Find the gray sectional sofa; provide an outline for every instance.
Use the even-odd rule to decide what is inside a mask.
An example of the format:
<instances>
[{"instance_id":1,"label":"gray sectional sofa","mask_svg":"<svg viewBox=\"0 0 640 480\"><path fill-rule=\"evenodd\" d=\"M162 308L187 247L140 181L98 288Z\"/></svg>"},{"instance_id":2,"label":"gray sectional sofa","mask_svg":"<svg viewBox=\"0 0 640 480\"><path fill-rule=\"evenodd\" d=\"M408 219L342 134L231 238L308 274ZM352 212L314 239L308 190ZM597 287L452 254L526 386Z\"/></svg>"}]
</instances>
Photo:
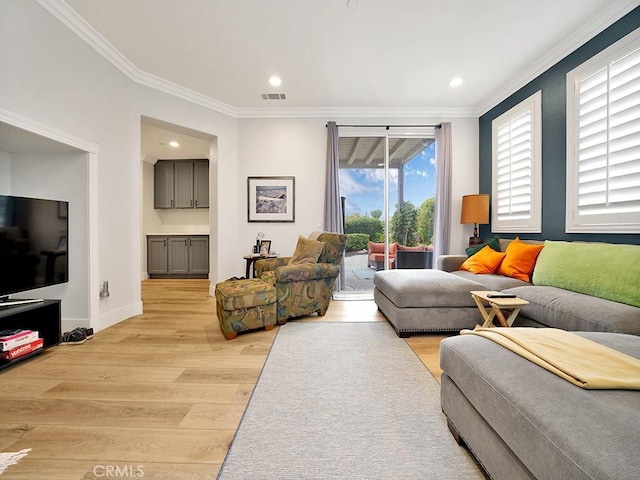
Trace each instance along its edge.
<instances>
[{"instance_id":1,"label":"gray sectional sofa","mask_svg":"<svg viewBox=\"0 0 640 480\"><path fill-rule=\"evenodd\" d=\"M461 335L442 340L440 349L441 383L441 405L451 431L459 442L467 445L492 480L584 480L630 480L640 478L640 390L587 390L578 387L490 340L476 335ZM522 309L514 326L550 327L571 330L588 339L640 359L640 246L568 242L546 242L537 259L530 283L496 274L477 274L457 270L467 256L445 256L438 259L439 270L377 272L373 297L400 337L417 332L456 331L483 322L469 292L473 290L496 290L512 293L530 302ZM505 249L509 241L500 240L501 250Z\"/></svg>"},{"instance_id":2,"label":"gray sectional sofa","mask_svg":"<svg viewBox=\"0 0 640 480\"><path fill-rule=\"evenodd\" d=\"M602 331L640 335L640 246L574 242L555 242L547 241L537 259L531 283L497 274L476 274L457 269L467 257L463 255L448 255L437 258L437 270L392 270L376 272L374 279L374 299L378 307L393 326L399 336L406 337L416 333L458 331L482 323L482 317L469 292L475 290L493 290L512 293L530 302L521 311L514 325L551 327L575 331ZM500 239L500 249L505 252L510 240Z\"/></svg>"},{"instance_id":3,"label":"gray sectional sofa","mask_svg":"<svg viewBox=\"0 0 640 480\"><path fill-rule=\"evenodd\" d=\"M576 386L488 339L474 335L453 336L442 341L440 349L441 383L441 405L452 432L460 444L465 443L493 480L637 480L640 476L640 391L624 390L587 390ZM579 335L640 359L640 336L602 332L584 332Z\"/></svg>"}]
</instances>

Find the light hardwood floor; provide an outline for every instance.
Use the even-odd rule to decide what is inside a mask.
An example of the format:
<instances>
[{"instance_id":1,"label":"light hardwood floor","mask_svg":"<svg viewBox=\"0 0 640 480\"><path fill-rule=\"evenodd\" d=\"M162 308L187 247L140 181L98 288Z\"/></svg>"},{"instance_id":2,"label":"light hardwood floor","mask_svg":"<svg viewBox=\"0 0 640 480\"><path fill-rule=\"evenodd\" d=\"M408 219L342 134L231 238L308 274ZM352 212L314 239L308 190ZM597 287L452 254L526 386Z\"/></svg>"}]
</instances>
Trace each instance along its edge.
<instances>
[{"instance_id":1,"label":"light hardwood floor","mask_svg":"<svg viewBox=\"0 0 640 480\"><path fill-rule=\"evenodd\" d=\"M99 332L84 344L53 347L37 357L0 372L0 453L31 449L27 456L1 474L2 480L69 480L115 478L174 479L187 480L212 479L217 475L277 331L253 331L226 342L221 334L215 314L215 300L208 295L208 280L148 280L142 286L144 313ZM386 321L372 301L333 301L325 317L310 317L296 321L350 322ZM406 341L439 381L438 348L442 336L427 335L410 338Z\"/></svg>"}]
</instances>

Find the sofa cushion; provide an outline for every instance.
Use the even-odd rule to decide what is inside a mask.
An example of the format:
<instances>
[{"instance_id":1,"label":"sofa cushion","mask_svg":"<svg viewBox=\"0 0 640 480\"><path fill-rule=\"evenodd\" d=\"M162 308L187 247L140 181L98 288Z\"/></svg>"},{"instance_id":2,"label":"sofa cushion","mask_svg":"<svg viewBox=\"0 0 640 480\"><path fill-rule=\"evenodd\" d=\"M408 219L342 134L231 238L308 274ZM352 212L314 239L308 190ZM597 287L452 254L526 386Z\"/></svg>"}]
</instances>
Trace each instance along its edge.
<instances>
[{"instance_id":1,"label":"sofa cushion","mask_svg":"<svg viewBox=\"0 0 640 480\"><path fill-rule=\"evenodd\" d=\"M480 284L483 286L482 290L491 290L500 291L509 288L524 286L529 286L529 283L513 278L495 274L489 274L477 275L470 272L459 270L460 271L451 272L451 274Z\"/></svg>"},{"instance_id":2,"label":"sofa cushion","mask_svg":"<svg viewBox=\"0 0 640 480\"><path fill-rule=\"evenodd\" d=\"M411 269L407 270L393 270L379 271L374 274L374 286L399 308L423 307L468 307L476 305L469 291L483 289L483 285L472 280L460 277L447 272L429 269Z\"/></svg>"},{"instance_id":3,"label":"sofa cushion","mask_svg":"<svg viewBox=\"0 0 640 480\"><path fill-rule=\"evenodd\" d=\"M480 244L469 247L465 249L467 256L471 256L483 249L485 246L489 246L492 249L498 252L501 252L499 239L498 237L494 237Z\"/></svg>"},{"instance_id":4,"label":"sofa cushion","mask_svg":"<svg viewBox=\"0 0 640 480\"><path fill-rule=\"evenodd\" d=\"M528 282L530 281L530 276L534 268L538 256L544 245L530 245L520 241L517 236L508 246L505 252L506 256L498 268L496 273L515 278Z\"/></svg>"},{"instance_id":5,"label":"sofa cushion","mask_svg":"<svg viewBox=\"0 0 640 480\"><path fill-rule=\"evenodd\" d=\"M369 241L368 246L369 254L384 254L384 242L373 242ZM389 245L389 256L395 256L398 248L398 242L394 242Z\"/></svg>"},{"instance_id":6,"label":"sofa cushion","mask_svg":"<svg viewBox=\"0 0 640 480\"><path fill-rule=\"evenodd\" d=\"M477 274L487 274L494 273L502 261L506 254L501 252L498 252L487 245L481 249L464 261L460 268L461 270L465 270Z\"/></svg>"},{"instance_id":7,"label":"sofa cushion","mask_svg":"<svg viewBox=\"0 0 640 480\"><path fill-rule=\"evenodd\" d=\"M293 265L309 263L315 264L322 253L324 248L324 243L319 241L299 236L296 248L294 253L290 259L287 265Z\"/></svg>"},{"instance_id":8,"label":"sofa cushion","mask_svg":"<svg viewBox=\"0 0 640 480\"><path fill-rule=\"evenodd\" d=\"M549 327L577 331L589 331L612 332L640 335L640 309L632 306L555 287L547 286L528 286L503 289L505 293L512 293L530 303L521 309L520 315L528 317Z\"/></svg>"},{"instance_id":9,"label":"sofa cushion","mask_svg":"<svg viewBox=\"0 0 640 480\"><path fill-rule=\"evenodd\" d=\"M533 277L533 284L559 287L568 290L640 307L640 245L613 244L592 242L576 242L546 241L545 246L538 259Z\"/></svg>"}]
</instances>

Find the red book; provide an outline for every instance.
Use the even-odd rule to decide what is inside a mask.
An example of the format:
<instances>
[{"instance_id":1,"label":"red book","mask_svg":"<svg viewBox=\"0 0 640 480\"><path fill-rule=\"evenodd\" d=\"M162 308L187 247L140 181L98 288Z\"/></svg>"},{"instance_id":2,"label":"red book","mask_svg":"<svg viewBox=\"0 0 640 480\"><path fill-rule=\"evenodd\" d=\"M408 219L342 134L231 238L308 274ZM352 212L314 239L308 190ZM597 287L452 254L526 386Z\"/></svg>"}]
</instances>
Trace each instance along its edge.
<instances>
[{"instance_id":1,"label":"red book","mask_svg":"<svg viewBox=\"0 0 640 480\"><path fill-rule=\"evenodd\" d=\"M14 334L5 336L0 338L0 351L6 352L14 348L31 342L38 339L38 332L29 330L22 330Z\"/></svg>"},{"instance_id":2,"label":"red book","mask_svg":"<svg viewBox=\"0 0 640 480\"><path fill-rule=\"evenodd\" d=\"M41 338L29 342L4 352L0 353L0 358L3 360L13 360L22 356L26 355L35 351L43 348L43 344L44 340Z\"/></svg>"}]
</instances>

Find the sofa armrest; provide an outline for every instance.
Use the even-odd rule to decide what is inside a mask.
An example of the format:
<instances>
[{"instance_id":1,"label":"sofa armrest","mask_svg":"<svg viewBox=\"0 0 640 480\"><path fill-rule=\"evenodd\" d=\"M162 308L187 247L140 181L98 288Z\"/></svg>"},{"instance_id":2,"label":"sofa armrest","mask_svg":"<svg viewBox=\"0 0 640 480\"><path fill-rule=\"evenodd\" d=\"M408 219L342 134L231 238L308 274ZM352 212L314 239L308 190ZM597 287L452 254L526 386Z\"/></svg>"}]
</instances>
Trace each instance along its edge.
<instances>
[{"instance_id":1,"label":"sofa armrest","mask_svg":"<svg viewBox=\"0 0 640 480\"><path fill-rule=\"evenodd\" d=\"M448 272L452 272L458 270L462 263L467 259L467 255L440 255L437 260L437 264L436 269Z\"/></svg>"},{"instance_id":2,"label":"sofa armrest","mask_svg":"<svg viewBox=\"0 0 640 480\"><path fill-rule=\"evenodd\" d=\"M276 270L279 267L287 265L291 257L275 257L273 258L268 258L257 260L254 265L255 278L260 278L264 272Z\"/></svg>"},{"instance_id":3,"label":"sofa armrest","mask_svg":"<svg viewBox=\"0 0 640 480\"><path fill-rule=\"evenodd\" d=\"M339 272L339 265L323 263L310 264L299 264L288 266L284 266L278 267L275 271L276 283L294 282L337 277Z\"/></svg>"}]
</instances>

